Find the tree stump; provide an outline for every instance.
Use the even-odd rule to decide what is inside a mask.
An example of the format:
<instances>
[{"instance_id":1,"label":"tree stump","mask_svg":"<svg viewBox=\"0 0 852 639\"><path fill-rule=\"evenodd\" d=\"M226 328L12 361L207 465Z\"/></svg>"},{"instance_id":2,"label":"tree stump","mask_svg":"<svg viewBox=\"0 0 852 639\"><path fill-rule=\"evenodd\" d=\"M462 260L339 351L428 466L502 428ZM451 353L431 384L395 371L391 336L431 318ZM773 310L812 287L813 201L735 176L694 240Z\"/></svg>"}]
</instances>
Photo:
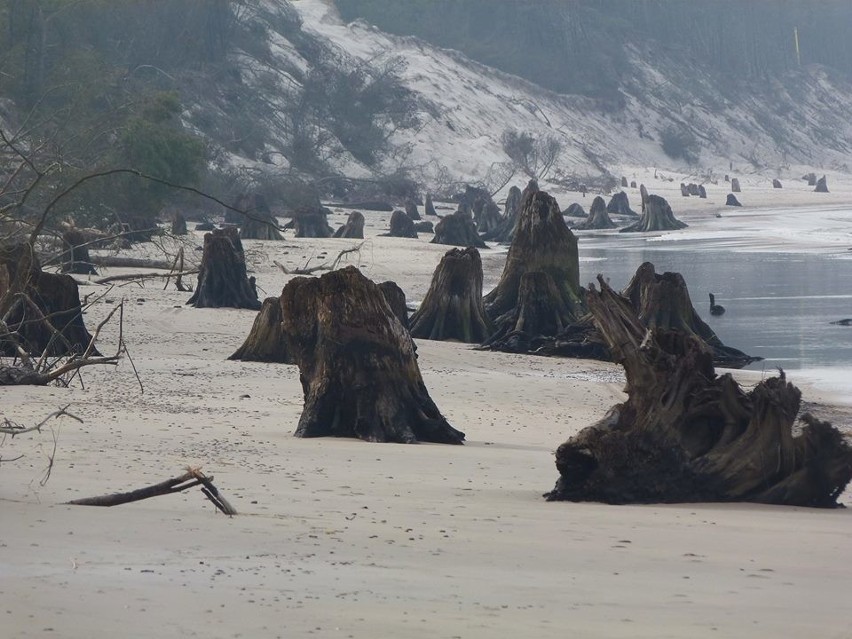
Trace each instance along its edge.
<instances>
[{"instance_id":1,"label":"tree stump","mask_svg":"<svg viewBox=\"0 0 852 639\"><path fill-rule=\"evenodd\" d=\"M707 197L707 193L705 188L704 185L699 185L698 192L699 198L704 199L708 198Z\"/></svg>"},{"instance_id":2,"label":"tree stump","mask_svg":"<svg viewBox=\"0 0 852 639\"><path fill-rule=\"evenodd\" d=\"M741 192L740 182L739 182L738 178L732 178L731 181L731 191L735 193Z\"/></svg>"},{"instance_id":3,"label":"tree stump","mask_svg":"<svg viewBox=\"0 0 852 639\"><path fill-rule=\"evenodd\" d=\"M417 204L410 200L405 203L405 212L408 217L413 221L420 221L421 217L418 211Z\"/></svg>"},{"instance_id":4,"label":"tree stump","mask_svg":"<svg viewBox=\"0 0 852 639\"><path fill-rule=\"evenodd\" d=\"M498 230L503 221L498 205L489 197L487 201L477 200L479 206L474 208L474 221L477 231L481 234L486 234Z\"/></svg>"},{"instance_id":5,"label":"tree stump","mask_svg":"<svg viewBox=\"0 0 852 639\"><path fill-rule=\"evenodd\" d=\"M774 189L780 189L782 188L782 184L779 179L775 178L777 179L773 179L772 184Z\"/></svg>"},{"instance_id":6,"label":"tree stump","mask_svg":"<svg viewBox=\"0 0 852 639\"><path fill-rule=\"evenodd\" d=\"M416 239L418 237L412 220L403 210L395 210L392 214L390 221L390 228L388 233L382 234L384 236Z\"/></svg>"},{"instance_id":7,"label":"tree stump","mask_svg":"<svg viewBox=\"0 0 852 639\"><path fill-rule=\"evenodd\" d=\"M680 185L680 189L682 197L690 197L690 193L688 188L686 184L682 183Z\"/></svg>"},{"instance_id":8,"label":"tree stump","mask_svg":"<svg viewBox=\"0 0 852 639\"><path fill-rule=\"evenodd\" d=\"M389 306L393 314L400 322L407 331L410 325L408 314L408 308L405 293L394 281L385 281L377 285Z\"/></svg>"},{"instance_id":9,"label":"tree stump","mask_svg":"<svg viewBox=\"0 0 852 639\"><path fill-rule=\"evenodd\" d=\"M622 176L621 181L621 185L623 188L627 188L628 186L628 181L626 177L624 176Z\"/></svg>"},{"instance_id":10,"label":"tree stump","mask_svg":"<svg viewBox=\"0 0 852 639\"><path fill-rule=\"evenodd\" d=\"M508 252L505 266L499 283L484 299L485 308L497 331L504 333L513 329L524 314L524 298L520 295L522 280L527 273L542 272L553 284L541 284L541 278L534 279L536 296L542 291L551 296L549 302L553 312L559 315L561 324L567 326L574 322L583 312L582 290L579 285L579 267L577 239L565 223L555 199L545 192L528 190L523 201L515 235ZM535 313L547 316L548 311L541 310Z\"/></svg>"},{"instance_id":11,"label":"tree stump","mask_svg":"<svg viewBox=\"0 0 852 639\"><path fill-rule=\"evenodd\" d=\"M631 209L626 192L620 191L612 196L609 203L606 206L606 211L611 214L629 217L639 217L637 213Z\"/></svg>"},{"instance_id":12,"label":"tree stump","mask_svg":"<svg viewBox=\"0 0 852 639\"><path fill-rule=\"evenodd\" d=\"M196 289L186 304L199 308L215 308L226 307L258 310L261 306L255 288L252 284L254 278L248 279L243 248L236 227L228 227L214 230L204 235L204 249Z\"/></svg>"},{"instance_id":13,"label":"tree stump","mask_svg":"<svg viewBox=\"0 0 852 639\"><path fill-rule=\"evenodd\" d=\"M726 206L742 207L741 204L733 193L727 194L726 202Z\"/></svg>"},{"instance_id":14,"label":"tree stump","mask_svg":"<svg viewBox=\"0 0 852 639\"><path fill-rule=\"evenodd\" d=\"M423 220L414 224L414 228L417 233L434 233L434 224L430 221Z\"/></svg>"},{"instance_id":15,"label":"tree stump","mask_svg":"<svg viewBox=\"0 0 852 639\"><path fill-rule=\"evenodd\" d=\"M435 340L454 340L466 343L483 343L493 332L493 327L485 312L482 299L483 275L481 259L477 248L470 247L463 249L453 248L444 255L434 273L430 287L421 305L411 318L411 335L416 338Z\"/></svg>"},{"instance_id":16,"label":"tree stump","mask_svg":"<svg viewBox=\"0 0 852 639\"><path fill-rule=\"evenodd\" d=\"M574 228L578 230L595 230L615 228L618 225L609 218L606 204L604 200L601 196L597 196L593 201L591 206L589 215L587 219L575 225Z\"/></svg>"},{"instance_id":17,"label":"tree stump","mask_svg":"<svg viewBox=\"0 0 852 639\"><path fill-rule=\"evenodd\" d=\"M171 234L177 236L188 234L187 221L180 211L176 211L172 217L171 222Z\"/></svg>"},{"instance_id":18,"label":"tree stump","mask_svg":"<svg viewBox=\"0 0 852 639\"><path fill-rule=\"evenodd\" d=\"M557 448L556 463L560 476L547 500L598 501L615 504L628 503L725 502L736 501L832 508L852 477L852 449L837 430L807 414L802 416L803 427L798 435L793 434L801 396L799 390L787 382L783 374L763 381L747 393L727 374L717 377L710 354L696 337L678 330L647 329L631 306L599 277L601 290L589 289L588 303L595 322L614 355L625 368L628 400L614 407L600 422L584 429Z\"/></svg>"},{"instance_id":19,"label":"tree stump","mask_svg":"<svg viewBox=\"0 0 852 639\"><path fill-rule=\"evenodd\" d=\"M424 210L426 215L431 216L437 217L437 213L434 206L431 195L427 193L425 200Z\"/></svg>"},{"instance_id":20,"label":"tree stump","mask_svg":"<svg viewBox=\"0 0 852 639\"><path fill-rule=\"evenodd\" d=\"M269 297L264 300L260 310L245 341L228 359L233 360L266 362L273 363L294 364L295 360L289 351L283 330L280 299L276 297Z\"/></svg>"},{"instance_id":21,"label":"tree stump","mask_svg":"<svg viewBox=\"0 0 852 639\"><path fill-rule=\"evenodd\" d=\"M279 241L283 239L280 231L278 227L278 221L272 214L268 206L264 197L260 195L255 195L252 208L246 211L241 221L240 234L240 239L270 240Z\"/></svg>"},{"instance_id":22,"label":"tree stump","mask_svg":"<svg viewBox=\"0 0 852 639\"><path fill-rule=\"evenodd\" d=\"M637 188L637 184L636 181L631 181L630 184L630 188Z\"/></svg>"},{"instance_id":23,"label":"tree stump","mask_svg":"<svg viewBox=\"0 0 852 639\"><path fill-rule=\"evenodd\" d=\"M640 185L640 190L641 210L644 215L649 194L644 184Z\"/></svg>"},{"instance_id":24,"label":"tree stump","mask_svg":"<svg viewBox=\"0 0 852 639\"><path fill-rule=\"evenodd\" d=\"M34 357L40 357L45 351L50 357L84 353L92 339L84 324L78 286L71 276L64 274L58 275L42 271L39 261L28 245L18 244L0 248L0 317L6 318L6 323L12 335L0 339L0 353L10 356L17 356L17 345ZM91 355L101 355L95 348Z\"/></svg>"},{"instance_id":25,"label":"tree stump","mask_svg":"<svg viewBox=\"0 0 852 639\"><path fill-rule=\"evenodd\" d=\"M570 205L567 209L563 211L563 215L566 216L580 218L586 218L588 215L581 204L575 202Z\"/></svg>"},{"instance_id":26,"label":"tree stump","mask_svg":"<svg viewBox=\"0 0 852 639\"><path fill-rule=\"evenodd\" d=\"M328 238L333 236L333 229L328 225L327 216L327 210L322 207L306 206L295 210L292 214L292 224L295 232L294 235L297 238Z\"/></svg>"},{"instance_id":27,"label":"tree stump","mask_svg":"<svg viewBox=\"0 0 852 639\"><path fill-rule=\"evenodd\" d=\"M76 229L69 229L62 234L63 256L61 270L64 273L82 274L89 275L89 274L96 275L97 273L91 260L87 244L88 240L87 235Z\"/></svg>"},{"instance_id":28,"label":"tree stump","mask_svg":"<svg viewBox=\"0 0 852 639\"><path fill-rule=\"evenodd\" d=\"M828 193L829 191L827 185L826 175L824 175L817 180L814 191L822 193Z\"/></svg>"},{"instance_id":29,"label":"tree stump","mask_svg":"<svg viewBox=\"0 0 852 639\"><path fill-rule=\"evenodd\" d=\"M413 341L408 332L393 313L379 287L352 266L315 278L294 278L284 288L281 298L285 334L299 367L305 402L295 435L299 437L353 437L376 442L415 443L419 441L461 444L465 434L450 426L428 394L418 368Z\"/></svg>"},{"instance_id":30,"label":"tree stump","mask_svg":"<svg viewBox=\"0 0 852 639\"><path fill-rule=\"evenodd\" d=\"M349 215L346 223L336 230L333 237L338 238L364 239L364 231L365 219L363 214L358 211L352 211Z\"/></svg>"},{"instance_id":31,"label":"tree stump","mask_svg":"<svg viewBox=\"0 0 852 639\"><path fill-rule=\"evenodd\" d=\"M506 202L504 215L502 221L499 226L483 236L483 239L503 243L509 243L513 240L517 224L521 209L521 204L525 196L529 192L538 191L538 183L534 180L530 180L523 192L515 186L511 187Z\"/></svg>"},{"instance_id":32,"label":"tree stump","mask_svg":"<svg viewBox=\"0 0 852 639\"><path fill-rule=\"evenodd\" d=\"M450 215L442 217L435 227L435 234L430 243L454 246L465 247L488 248L485 243L478 234L472 218L461 209Z\"/></svg>"},{"instance_id":33,"label":"tree stump","mask_svg":"<svg viewBox=\"0 0 852 639\"><path fill-rule=\"evenodd\" d=\"M802 179L806 181L809 187L810 186L815 186L817 181L817 179L815 173L811 172L803 176Z\"/></svg>"},{"instance_id":34,"label":"tree stump","mask_svg":"<svg viewBox=\"0 0 852 639\"><path fill-rule=\"evenodd\" d=\"M675 218L671 208L665 199L656 195L649 195L644 202L643 212L639 220L633 224L621 229L620 232L647 232L667 230L675 230L687 227L686 224Z\"/></svg>"}]
</instances>

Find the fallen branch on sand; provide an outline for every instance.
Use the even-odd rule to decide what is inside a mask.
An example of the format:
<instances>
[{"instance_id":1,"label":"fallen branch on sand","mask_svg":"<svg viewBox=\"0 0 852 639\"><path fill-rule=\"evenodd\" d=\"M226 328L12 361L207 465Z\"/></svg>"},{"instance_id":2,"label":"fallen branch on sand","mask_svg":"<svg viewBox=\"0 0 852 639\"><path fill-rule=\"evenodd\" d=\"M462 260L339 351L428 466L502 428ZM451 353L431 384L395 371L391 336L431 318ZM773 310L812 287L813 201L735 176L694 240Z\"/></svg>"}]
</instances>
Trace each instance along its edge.
<instances>
[{"instance_id":1,"label":"fallen branch on sand","mask_svg":"<svg viewBox=\"0 0 852 639\"><path fill-rule=\"evenodd\" d=\"M111 276L95 280L95 284L105 284L113 282L124 282L143 281L149 279L179 277L198 274L198 268L193 270L178 272L155 273L133 274L127 274Z\"/></svg>"},{"instance_id":2,"label":"fallen branch on sand","mask_svg":"<svg viewBox=\"0 0 852 639\"><path fill-rule=\"evenodd\" d=\"M340 251L335 259L330 263L326 262L309 268L310 258L303 267L293 269L289 269L278 261L272 261L284 274L291 275L309 275L319 271L327 270L331 271L335 270L344 256L353 253L359 253L365 242L362 242L357 245L344 250Z\"/></svg>"},{"instance_id":3,"label":"fallen branch on sand","mask_svg":"<svg viewBox=\"0 0 852 639\"><path fill-rule=\"evenodd\" d=\"M105 507L109 507L138 501L153 497L181 492L200 485L203 493L220 511L227 515L232 516L238 513L219 492L212 482L213 476L207 477L197 468L188 468L186 474L149 486L127 492L121 492L95 497L78 499L67 502L67 504Z\"/></svg>"}]
</instances>

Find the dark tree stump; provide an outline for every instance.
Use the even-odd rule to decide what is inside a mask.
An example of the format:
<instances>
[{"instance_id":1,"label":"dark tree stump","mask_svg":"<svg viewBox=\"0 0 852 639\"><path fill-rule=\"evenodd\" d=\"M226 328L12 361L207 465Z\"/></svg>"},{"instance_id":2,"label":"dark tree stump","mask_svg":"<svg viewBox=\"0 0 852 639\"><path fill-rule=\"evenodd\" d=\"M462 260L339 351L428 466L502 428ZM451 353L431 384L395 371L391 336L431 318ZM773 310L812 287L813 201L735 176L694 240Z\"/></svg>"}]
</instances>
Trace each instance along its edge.
<instances>
[{"instance_id":1,"label":"dark tree stump","mask_svg":"<svg viewBox=\"0 0 852 639\"><path fill-rule=\"evenodd\" d=\"M212 231L216 228L214 223L209 221L205 221L199 223L195 225L194 230L199 231L203 231L205 232Z\"/></svg>"},{"instance_id":2,"label":"dark tree stump","mask_svg":"<svg viewBox=\"0 0 852 639\"><path fill-rule=\"evenodd\" d=\"M188 233L186 218L177 210L172 217L171 222L171 234L176 236L185 235Z\"/></svg>"},{"instance_id":3,"label":"dark tree stump","mask_svg":"<svg viewBox=\"0 0 852 639\"><path fill-rule=\"evenodd\" d=\"M435 234L430 243L454 246L465 247L488 248L485 243L478 234L472 218L462 210L457 210L456 212L440 219L435 228Z\"/></svg>"},{"instance_id":4,"label":"dark tree stump","mask_svg":"<svg viewBox=\"0 0 852 639\"><path fill-rule=\"evenodd\" d=\"M314 278L295 277L284 288L281 298L285 334L299 366L305 404L295 435L299 437L354 437L377 442L415 443L419 441L458 444L464 441L464 434L450 426L429 396L418 368L413 341L408 332L396 317L378 286L352 266Z\"/></svg>"},{"instance_id":5,"label":"dark tree stump","mask_svg":"<svg viewBox=\"0 0 852 639\"><path fill-rule=\"evenodd\" d=\"M730 178L728 174L727 174L725 175L724 176L724 181L726 182L730 182Z\"/></svg>"},{"instance_id":6,"label":"dark tree stump","mask_svg":"<svg viewBox=\"0 0 852 639\"><path fill-rule=\"evenodd\" d=\"M732 178L731 181L731 191L735 193L741 192L740 182L739 182L738 178Z\"/></svg>"},{"instance_id":7,"label":"dark tree stump","mask_svg":"<svg viewBox=\"0 0 852 639\"><path fill-rule=\"evenodd\" d=\"M385 281L377 285L389 306L393 314L400 322L407 331L410 325L409 321L407 301L404 291L393 281Z\"/></svg>"},{"instance_id":8,"label":"dark tree stump","mask_svg":"<svg viewBox=\"0 0 852 639\"><path fill-rule=\"evenodd\" d=\"M416 338L435 340L455 340L467 343L482 343L492 334L493 328L485 312L482 299L483 275L481 259L477 249L471 247L463 249L452 249L444 255L434 273L429 290L420 306L411 319L411 335Z\"/></svg>"},{"instance_id":9,"label":"dark tree stump","mask_svg":"<svg viewBox=\"0 0 852 639\"><path fill-rule=\"evenodd\" d=\"M489 197L488 200L482 203L478 213L476 207L474 210L474 222L478 232L481 234L486 234L498 230L503 221L498 205Z\"/></svg>"},{"instance_id":10,"label":"dark tree stump","mask_svg":"<svg viewBox=\"0 0 852 639\"><path fill-rule=\"evenodd\" d=\"M82 274L89 275L89 274L96 275L97 273L91 260L87 244L88 239L86 235L78 230L74 229L69 229L62 234L63 256L61 270L64 273Z\"/></svg>"},{"instance_id":11,"label":"dark tree stump","mask_svg":"<svg viewBox=\"0 0 852 639\"><path fill-rule=\"evenodd\" d=\"M276 297L269 297L264 300L260 310L246 339L239 349L227 359L231 360L252 361L289 364L294 364L295 360L289 350L283 329L280 299Z\"/></svg>"},{"instance_id":12,"label":"dark tree stump","mask_svg":"<svg viewBox=\"0 0 852 639\"><path fill-rule=\"evenodd\" d=\"M437 213L434 206L431 195L427 193L425 200L424 210L426 215L431 216L437 217Z\"/></svg>"},{"instance_id":13,"label":"dark tree stump","mask_svg":"<svg viewBox=\"0 0 852 639\"><path fill-rule=\"evenodd\" d=\"M637 184L636 181L631 181L630 184L630 188L637 188Z\"/></svg>"},{"instance_id":14,"label":"dark tree stump","mask_svg":"<svg viewBox=\"0 0 852 639\"><path fill-rule=\"evenodd\" d=\"M817 179L815 173L811 172L803 176L802 179L806 181L809 187L810 186L815 186L817 182Z\"/></svg>"},{"instance_id":15,"label":"dark tree stump","mask_svg":"<svg viewBox=\"0 0 852 639\"><path fill-rule=\"evenodd\" d=\"M358 211L352 211L349 215L346 223L336 230L333 237L338 238L364 239L364 233L365 219L363 214Z\"/></svg>"},{"instance_id":16,"label":"dark tree stump","mask_svg":"<svg viewBox=\"0 0 852 639\"><path fill-rule=\"evenodd\" d=\"M773 179L772 184L774 189L780 189L782 188L782 184L779 179L775 178L777 179Z\"/></svg>"},{"instance_id":17,"label":"dark tree stump","mask_svg":"<svg viewBox=\"0 0 852 639\"><path fill-rule=\"evenodd\" d=\"M621 229L620 232L646 232L681 229L687 227L686 224L675 218L671 208L665 199L656 195L649 195L647 199L644 203L643 212L639 220L633 224Z\"/></svg>"},{"instance_id":18,"label":"dark tree stump","mask_svg":"<svg viewBox=\"0 0 852 639\"><path fill-rule=\"evenodd\" d=\"M258 310L261 306L255 289L247 275L244 252L236 227L228 227L205 234L203 255L196 288L187 304L199 308L218 308L222 307L241 308Z\"/></svg>"},{"instance_id":19,"label":"dark tree stump","mask_svg":"<svg viewBox=\"0 0 852 639\"><path fill-rule=\"evenodd\" d=\"M292 217L292 225L295 232L294 235L297 238L328 238L333 236L333 229L328 225L327 216L327 210L322 207L316 207L309 206L300 208L293 212Z\"/></svg>"},{"instance_id":20,"label":"dark tree stump","mask_svg":"<svg viewBox=\"0 0 852 639\"><path fill-rule=\"evenodd\" d=\"M405 205L405 212L408 217L413 221L420 221L421 217L418 211L417 205L415 202L408 200Z\"/></svg>"},{"instance_id":21,"label":"dark tree stump","mask_svg":"<svg viewBox=\"0 0 852 639\"><path fill-rule=\"evenodd\" d=\"M595 322L614 355L626 370L628 401L615 406L599 423L584 429L559 447L555 457L560 476L547 500L598 501L609 503L666 503L708 501L720 502L741 501L815 507L832 507L852 477L852 450L839 431L807 414L802 416L803 428L796 436L792 435L800 405L800 392L782 375L762 381L751 392L744 392L728 373L717 378L710 354L696 337L676 330L646 329L636 312L599 277L601 291L590 289L587 301Z\"/></svg>"},{"instance_id":22,"label":"dark tree stump","mask_svg":"<svg viewBox=\"0 0 852 639\"><path fill-rule=\"evenodd\" d=\"M624 176L622 176L621 181L621 185L623 188L627 188L628 186L628 181L626 177Z\"/></svg>"},{"instance_id":23,"label":"dark tree stump","mask_svg":"<svg viewBox=\"0 0 852 639\"><path fill-rule=\"evenodd\" d=\"M687 188L690 195L691 196L699 196L699 185L695 183L689 183L688 185L687 183Z\"/></svg>"},{"instance_id":24,"label":"dark tree stump","mask_svg":"<svg viewBox=\"0 0 852 639\"><path fill-rule=\"evenodd\" d=\"M707 197L707 193L705 188L704 185L699 185L698 192L699 198L704 199L708 198Z\"/></svg>"},{"instance_id":25,"label":"dark tree stump","mask_svg":"<svg viewBox=\"0 0 852 639\"><path fill-rule=\"evenodd\" d=\"M615 228L618 225L609 218L606 204L604 200L601 196L597 196L593 201L591 206L589 215L587 219L575 225L574 228L578 230L595 230Z\"/></svg>"},{"instance_id":26,"label":"dark tree stump","mask_svg":"<svg viewBox=\"0 0 852 639\"><path fill-rule=\"evenodd\" d=\"M581 204L575 202L570 205L567 209L563 211L563 215L571 217L580 218L586 218L588 215Z\"/></svg>"},{"instance_id":27,"label":"dark tree stump","mask_svg":"<svg viewBox=\"0 0 852 639\"><path fill-rule=\"evenodd\" d=\"M31 356L40 357L45 351L50 357L84 353L92 339L84 324L78 286L70 275L43 272L37 258L26 244L0 247L0 317L5 317L8 328L16 336L0 340L0 353L10 356L17 356L16 342ZM92 355L101 355L95 348Z\"/></svg>"},{"instance_id":28,"label":"dark tree stump","mask_svg":"<svg viewBox=\"0 0 852 639\"><path fill-rule=\"evenodd\" d=\"M390 228L388 233L382 234L384 236L416 239L418 236L413 222L403 210L395 210L392 214L390 221Z\"/></svg>"},{"instance_id":29,"label":"dark tree stump","mask_svg":"<svg viewBox=\"0 0 852 639\"><path fill-rule=\"evenodd\" d=\"M733 193L727 194L726 202L726 206L742 207L741 204Z\"/></svg>"},{"instance_id":30,"label":"dark tree stump","mask_svg":"<svg viewBox=\"0 0 852 639\"><path fill-rule=\"evenodd\" d=\"M688 188L686 184L682 183L680 185L680 189L682 197L690 197L690 193Z\"/></svg>"},{"instance_id":31,"label":"dark tree stump","mask_svg":"<svg viewBox=\"0 0 852 639\"><path fill-rule=\"evenodd\" d=\"M828 193L829 191L827 185L826 175L824 175L817 180L814 191L822 193Z\"/></svg>"},{"instance_id":32,"label":"dark tree stump","mask_svg":"<svg viewBox=\"0 0 852 639\"><path fill-rule=\"evenodd\" d=\"M622 191L613 195L608 204L606 204L606 211L611 214L629 217L639 217L637 213L631 209L626 192Z\"/></svg>"},{"instance_id":33,"label":"dark tree stump","mask_svg":"<svg viewBox=\"0 0 852 639\"><path fill-rule=\"evenodd\" d=\"M540 272L546 274L552 282L553 288L537 286L536 291L545 290L551 295L550 306L560 317L561 325L567 326L574 322L583 312L582 290L579 285L579 267L577 239L565 223L555 199L544 192L528 190L524 198L514 239L509 249L505 266L500 282L484 299L485 307L498 332L505 332L508 326L515 326L524 312L521 295L522 278L528 273Z\"/></svg>"},{"instance_id":34,"label":"dark tree stump","mask_svg":"<svg viewBox=\"0 0 852 639\"><path fill-rule=\"evenodd\" d=\"M423 220L414 224L414 228L417 233L427 233L434 234L434 226L432 222Z\"/></svg>"},{"instance_id":35,"label":"dark tree stump","mask_svg":"<svg viewBox=\"0 0 852 639\"><path fill-rule=\"evenodd\" d=\"M279 241L283 239L280 231L278 227L278 221L272 214L268 206L264 197L260 195L255 195L252 208L247 210L242 217L240 231L240 239L270 240Z\"/></svg>"},{"instance_id":36,"label":"dark tree stump","mask_svg":"<svg viewBox=\"0 0 852 639\"><path fill-rule=\"evenodd\" d=\"M649 196L649 194L644 184L640 185L640 192L641 210L643 214L644 214Z\"/></svg>"},{"instance_id":37,"label":"dark tree stump","mask_svg":"<svg viewBox=\"0 0 852 639\"><path fill-rule=\"evenodd\" d=\"M516 185L510 188L505 205L504 214L499 226L484 235L482 239L503 243L509 243L513 240L516 225L519 214L524 192L533 188L538 191L537 181L531 180L523 193Z\"/></svg>"}]
</instances>

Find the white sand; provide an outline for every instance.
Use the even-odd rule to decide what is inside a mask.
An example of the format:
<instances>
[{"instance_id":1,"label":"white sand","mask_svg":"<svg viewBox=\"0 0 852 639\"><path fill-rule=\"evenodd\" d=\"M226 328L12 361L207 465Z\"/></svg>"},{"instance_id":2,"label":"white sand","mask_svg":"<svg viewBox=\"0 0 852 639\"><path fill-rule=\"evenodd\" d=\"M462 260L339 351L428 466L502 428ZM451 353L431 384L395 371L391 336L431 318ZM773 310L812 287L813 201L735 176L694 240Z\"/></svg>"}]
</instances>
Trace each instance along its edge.
<instances>
[{"instance_id":1,"label":"white sand","mask_svg":"<svg viewBox=\"0 0 852 639\"><path fill-rule=\"evenodd\" d=\"M66 402L86 423L61 422L57 429L56 461L48 483L38 485L54 440L50 432L4 442L1 457L26 457L0 466L0 637L464 637L848 637L852 515L848 512L736 505L614 507L594 504L545 503L541 496L557 479L552 453L559 444L622 398L620 368L612 364L477 352L464 345L419 341L420 364L429 393L453 425L468 433L466 446L368 444L352 440L292 438L302 405L297 367L225 361L246 335L255 314L249 311L194 309L182 306L188 295L153 285L116 287L108 297L129 299L124 332L146 390L141 394L129 364L85 371L85 388L0 388L3 415L30 424ZM385 229L389 214L368 214L368 236L359 261L370 278L396 280L412 300L421 300L444 248L413 240L374 237ZM143 486L180 474L186 465L202 465L241 514L231 520L217 513L198 491L107 509L64 506L65 500ZM246 243L260 286L275 295L288 279L271 265L272 258L295 266L327 249L329 258L355 241L287 239L284 243ZM784 205L795 188L779 192L755 187L740 199L765 206ZM664 193L695 227L713 221L710 210L684 208L681 200ZM497 282L505 252L484 252L487 287ZM112 306L100 302L86 318L91 328ZM790 199L799 204L827 201L800 193ZM114 349L115 329L111 329L102 350Z\"/></svg>"}]
</instances>

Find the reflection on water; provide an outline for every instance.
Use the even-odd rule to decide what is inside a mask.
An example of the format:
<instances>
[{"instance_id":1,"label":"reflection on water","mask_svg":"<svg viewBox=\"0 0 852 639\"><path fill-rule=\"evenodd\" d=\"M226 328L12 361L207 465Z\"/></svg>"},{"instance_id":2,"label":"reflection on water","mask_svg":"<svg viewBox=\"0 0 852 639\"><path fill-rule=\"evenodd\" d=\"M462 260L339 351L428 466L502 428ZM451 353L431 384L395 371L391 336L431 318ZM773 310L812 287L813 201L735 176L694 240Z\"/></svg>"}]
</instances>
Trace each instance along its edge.
<instances>
[{"instance_id":1,"label":"reflection on water","mask_svg":"<svg viewBox=\"0 0 852 639\"><path fill-rule=\"evenodd\" d=\"M695 308L725 344L766 359L748 367L756 370L780 367L791 369L852 366L852 327L837 326L829 323L842 318L852 317L852 260L813 254L752 253L727 251L701 246L699 242L679 242L676 250L648 246L644 239L606 236L580 236L580 279L584 285L594 280L599 272L610 279L610 285L619 290L625 286L639 265L646 261L653 262L658 272L675 271L684 275ZM710 316L708 293L714 293L717 301L728 310L724 316Z\"/></svg>"}]
</instances>

